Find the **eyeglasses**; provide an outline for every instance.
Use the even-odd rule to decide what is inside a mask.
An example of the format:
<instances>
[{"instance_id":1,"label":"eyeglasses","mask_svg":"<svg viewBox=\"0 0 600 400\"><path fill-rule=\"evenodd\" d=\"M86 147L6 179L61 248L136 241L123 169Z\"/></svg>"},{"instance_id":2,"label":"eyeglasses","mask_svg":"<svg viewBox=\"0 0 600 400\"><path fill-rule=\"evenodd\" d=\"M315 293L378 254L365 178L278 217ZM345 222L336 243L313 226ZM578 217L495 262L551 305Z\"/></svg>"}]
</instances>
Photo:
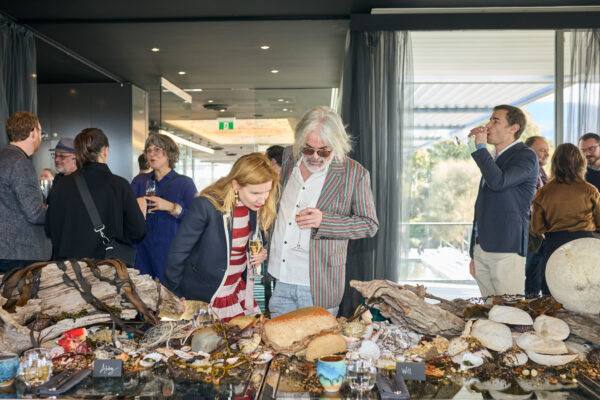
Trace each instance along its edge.
<instances>
[{"instance_id":1,"label":"eyeglasses","mask_svg":"<svg viewBox=\"0 0 600 400\"><path fill-rule=\"evenodd\" d=\"M325 157L323 158L329 157L329 156L332 152L332 150L322 149L314 149L310 147L306 147L301 150L302 154L306 155L307 156L312 156L315 152L321 157Z\"/></svg>"},{"instance_id":2,"label":"eyeglasses","mask_svg":"<svg viewBox=\"0 0 600 400\"><path fill-rule=\"evenodd\" d=\"M589 152L594 153L599 146L600 145L594 145L587 148L581 148L581 150L584 154Z\"/></svg>"},{"instance_id":3,"label":"eyeglasses","mask_svg":"<svg viewBox=\"0 0 600 400\"><path fill-rule=\"evenodd\" d=\"M149 154L158 153L162 151L163 149L156 147L152 148L148 148L144 150L145 154Z\"/></svg>"},{"instance_id":4,"label":"eyeglasses","mask_svg":"<svg viewBox=\"0 0 600 400\"><path fill-rule=\"evenodd\" d=\"M75 156L71 154L65 154L59 153L61 154L52 153L52 158L55 159L75 159Z\"/></svg>"}]
</instances>

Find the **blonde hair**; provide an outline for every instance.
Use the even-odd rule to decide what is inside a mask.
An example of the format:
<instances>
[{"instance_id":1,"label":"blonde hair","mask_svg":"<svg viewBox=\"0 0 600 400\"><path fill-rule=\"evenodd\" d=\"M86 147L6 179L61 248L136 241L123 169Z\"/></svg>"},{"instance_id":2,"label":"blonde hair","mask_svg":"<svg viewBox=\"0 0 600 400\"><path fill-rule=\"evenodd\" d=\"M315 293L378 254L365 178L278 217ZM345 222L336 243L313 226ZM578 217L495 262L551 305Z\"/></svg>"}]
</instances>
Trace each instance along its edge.
<instances>
[{"instance_id":1,"label":"blonde hair","mask_svg":"<svg viewBox=\"0 0 600 400\"><path fill-rule=\"evenodd\" d=\"M295 139L293 147L293 153L295 160L299 159L302 149L305 147L308 134L313 131L317 131L326 145L331 147L333 151L335 160L341 161L346 157L351 150L352 146L351 138L346 131L341 118L335 111L328 107L324 106L320 106L307 111L303 116L297 125L295 131Z\"/></svg>"},{"instance_id":2,"label":"blonde hair","mask_svg":"<svg viewBox=\"0 0 600 400\"><path fill-rule=\"evenodd\" d=\"M264 155L260 153L251 153L241 157L235 162L227 176L221 178L211 185L202 190L200 195L207 198L219 211L230 215L236 204L235 194L232 182L234 179L242 187L249 185L262 184L272 181L272 186L269 195L264 204L259 211L260 226L266 234L274 221L277 213L276 208L277 197L279 192L279 175L273 168L269 159Z\"/></svg>"}]
</instances>

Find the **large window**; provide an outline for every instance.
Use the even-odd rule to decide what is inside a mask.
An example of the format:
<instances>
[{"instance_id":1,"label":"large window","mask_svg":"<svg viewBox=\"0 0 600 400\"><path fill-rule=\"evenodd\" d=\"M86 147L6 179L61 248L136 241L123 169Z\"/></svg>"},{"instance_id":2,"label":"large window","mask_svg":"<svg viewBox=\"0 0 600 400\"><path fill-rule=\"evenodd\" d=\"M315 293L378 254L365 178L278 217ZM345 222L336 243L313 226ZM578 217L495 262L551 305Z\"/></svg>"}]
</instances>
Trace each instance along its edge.
<instances>
[{"instance_id":1,"label":"large window","mask_svg":"<svg viewBox=\"0 0 600 400\"><path fill-rule=\"evenodd\" d=\"M474 281L468 273L470 235L472 226L474 204L481 175L470 155L475 146L467 137L469 130L487 122L494 106L500 104L510 104L524 108L529 116L528 126L521 139L536 135L544 136L554 146L554 31L448 31L442 32L412 32L415 82L415 102L414 121L415 149L413 153L410 224L410 251L400 266L400 279L407 281L427 281L427 286L451 292L455 296L475 296L479 293Z\"/></svg>"}]
</instances>

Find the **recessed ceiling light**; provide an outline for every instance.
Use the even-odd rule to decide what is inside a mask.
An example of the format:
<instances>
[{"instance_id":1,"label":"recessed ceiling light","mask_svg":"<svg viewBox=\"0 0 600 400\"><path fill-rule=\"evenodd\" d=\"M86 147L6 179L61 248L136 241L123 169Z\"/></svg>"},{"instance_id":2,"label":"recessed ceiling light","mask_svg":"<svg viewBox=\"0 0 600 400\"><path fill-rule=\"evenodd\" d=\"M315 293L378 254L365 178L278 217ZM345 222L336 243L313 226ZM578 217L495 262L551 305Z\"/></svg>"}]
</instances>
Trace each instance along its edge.
<instances>
[{"instance_id":1,"label":"recessed ceiling light","mask_svg":"<svg viewBox=\"0 0 600 400\"><path fill-rule=\"evenodd\" d=\"M208 103L212 103L215 101L211 99L210 100L209 98Z\"/></svg>"},{"instance_id":2,"label":"recessed ceiling light","mask_svg":"<svg viewBox=\"0 0 600 400\"><path fill-rule=\"evenodd\" d=\"M265 50L271 49L270 48L270 46L266 45L262 45L261 44L260 49Z\"/></svg>"},{"instance_id":3,"label":"recessed ceiling light","mask_svg":"<svg viewBox=\"0 0 600 400\"><path fill-rule=\"evenodd\" d=\"M158 52L161 50L159 48L155 47L150 50L153 52Z\"/></svg>"},{"instance_id":4,"label":"recessed ceiling light","mask_svg":"<svg viewBox=\"0 0 600 400\"><path fill-rule=\"evenodd\" d=\"M223 112L227 111L225 110L227 109L221 109L218 111Z\"/></svg>"},{"instance_id":5,"label":"recessed ceiling light","mask_svg":"<svg viewBox=\"0 0 600 400\"><path fill-rule=\"evenodd\" d=\"M282 102L285 100L281 98L277 100L279 101L277 102Z\"/></svg>"},{"instance_id":6,"label":"recessed ceiling light","mask_svg":"<svg viewBox=\"0 0 600 400\"><path fill-rule=\"evenodd\" d=\"M271 73L276 74L280 71L278 70L274 69L270 71Z\"/></svg>"},{"instance_id":7,"label":"recessed ceiling light","mask_svg":"<svg viewBox=\"0 0 600 400\"><path fill-rule=\"evenodd\" d=\"M285 103L288 104L289 104L289 100L286 100Z\"/></svg>"},{"instance_id":8,"label":"recessed ceiling light","mask_svg":"<svg viewBox=\"0 0 600 400\"><path fill-rule=\"evenodd\" d=\"M293 112L292 108L291 110L290 108L289 112Z\"/></svg>"},{"instance_id":9,"label":"recessed ceiling light","mask_svg":"<svg viewBox=\"0 0 600 400\"><path fill-rule=\"evenodd\" d=\"M184 75L187 73L184 71L179 71L178 74L180 75Z\"/></svg>"},{"instance_id":10,"label":"recessed ceiling light","mask_svg":"<svg viewBox=\"0 0 600 400\"><path fill-rule=\"evenodd\" d=\"M283 109L284 112L289 110L286 108Z\"/></svg>"}]
</instances>

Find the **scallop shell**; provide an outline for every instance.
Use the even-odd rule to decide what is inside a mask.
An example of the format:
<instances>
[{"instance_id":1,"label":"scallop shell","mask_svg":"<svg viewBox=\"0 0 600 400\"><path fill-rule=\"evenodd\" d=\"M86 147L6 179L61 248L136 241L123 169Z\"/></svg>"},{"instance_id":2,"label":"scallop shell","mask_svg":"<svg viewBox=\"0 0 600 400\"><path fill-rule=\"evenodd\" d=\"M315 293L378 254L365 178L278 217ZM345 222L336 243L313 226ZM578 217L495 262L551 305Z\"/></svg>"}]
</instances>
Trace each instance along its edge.
<instances>
[{"instance_id":1,"label":"scallop shell","mask_svg":"<svg viewBox=\"0 0 600 400\"><path fill-rule=\"evenodd\" d=\"M533 321L530 315L526 312L520 309L513 307L507 306L495 305L489 312L488 316L489 320L501 323L513 325L533 325Z\"/></svg>"},{"instance_id":2,"label":"scallop shell","mask_svg":"<svg viewBox=\"0 0 600 400\"><path fill-rule=\"evenodd\" d=\"M566 340L570 333L569 327L567 323L557 318L545 315L541 315L537 317L533 325L534 330L539 334L544 337L548 337L557 340Z\"/></svg>"},{"instance_id":3,"label":"scallop shell","mask_svg":"<svg viewBox=\"0 0 600 400\"><path fill-rule=\"evenodd\" d=\"M478 367L482 365L484 361L483 357L474 354L469 352L465 352L455 356L452 359L453 362L460 365L461 372L469 369Z\"/></svg>"}]
</instances>

